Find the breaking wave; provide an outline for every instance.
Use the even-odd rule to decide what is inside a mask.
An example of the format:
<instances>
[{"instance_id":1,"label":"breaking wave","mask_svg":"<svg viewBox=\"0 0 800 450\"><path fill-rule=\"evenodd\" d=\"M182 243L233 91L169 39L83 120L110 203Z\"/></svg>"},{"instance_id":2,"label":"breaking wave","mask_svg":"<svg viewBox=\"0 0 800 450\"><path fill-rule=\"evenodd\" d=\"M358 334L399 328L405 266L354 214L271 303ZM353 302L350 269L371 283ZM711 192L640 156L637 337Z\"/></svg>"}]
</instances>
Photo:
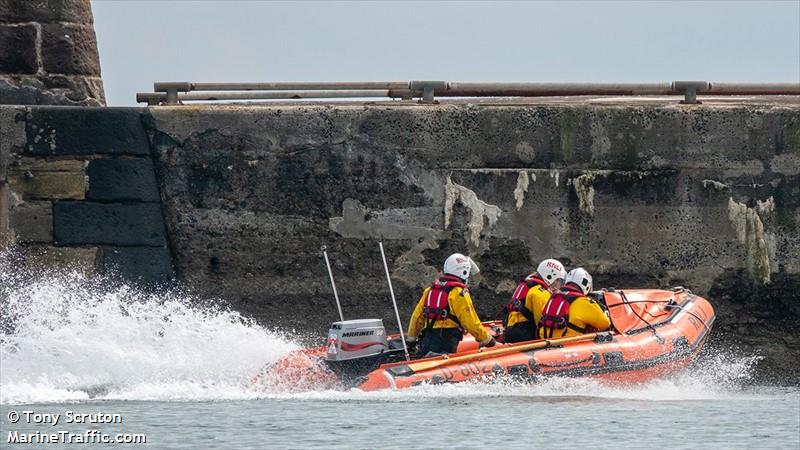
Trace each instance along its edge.
<instances>
[{"instance_id":1,"label":"breaking wave","mask_svg":"<svg viewBox=\"0 0 800 450\"><path fill-rule=\"evenodd\" d=\"M355 390L329 390L297 393L277 383L268 388L253 388L251 381L261 368L298 348L298 344L280 333L263 327L232 311L211 306L201 306L190 296L175 290L156 293L146 293L126 285L114 284L101 277L86 277L78 273L18 274L0 257L0 318L0 404L17 404L75 402L94 400L145 400L178 401L273 398L298 399L409 401L439 397L538 397L555 401L591 398L631 400L702 400L742 395L742 387L749 383L758 358L753 356L735 356L729 351L706 351L704 357L691 370L670 378L638 386L612 387L592 380L572 379L551 379L536 385L518 385L511 382L469 383L458 385L421 386L405 391L368 393Z\"/></svg>"},{"instance_id":2,"label":"breaking wave","mask_svg":"<svg viewBox=\"0 0 800 450\"><path fill-rule=\"evenodd\" d=\"M296 345L278 334L263 328L234 312L212 307L195 305L190 297L174 291L149 294L125 285L108 288L109 281L99 277L88 278L78 273L50 273L31 277L13 273L0 260L0 315L3 319L0 341L0 404L79 401L92 399L178 400L247 398L253 394L246 389L250 378L262 367L294 349Z\"/></svg>"}]
</instances>

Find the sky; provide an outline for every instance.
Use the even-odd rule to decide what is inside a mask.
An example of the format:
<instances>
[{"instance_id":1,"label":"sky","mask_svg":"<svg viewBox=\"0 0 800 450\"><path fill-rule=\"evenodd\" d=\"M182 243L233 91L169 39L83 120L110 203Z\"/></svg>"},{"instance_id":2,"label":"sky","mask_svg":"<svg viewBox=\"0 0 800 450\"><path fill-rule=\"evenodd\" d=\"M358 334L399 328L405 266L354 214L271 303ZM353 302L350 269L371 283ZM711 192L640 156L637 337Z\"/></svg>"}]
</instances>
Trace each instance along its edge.
<instances>
[{"instance_id":1,"label":"sky","mask_svg":"<svg viewBox=\"0 0 800 450\"><path fill-rule=\"evenodd\" d=\"M666 82L674 80L800 82L800 1L707 1L703 2L639 1L420 2L340 2L91 0L108 105L135 105L135 92L151 92L155 81L227 82L238 81L386 81L433 80L456 81Z\"/></svg>"}]
</instances>

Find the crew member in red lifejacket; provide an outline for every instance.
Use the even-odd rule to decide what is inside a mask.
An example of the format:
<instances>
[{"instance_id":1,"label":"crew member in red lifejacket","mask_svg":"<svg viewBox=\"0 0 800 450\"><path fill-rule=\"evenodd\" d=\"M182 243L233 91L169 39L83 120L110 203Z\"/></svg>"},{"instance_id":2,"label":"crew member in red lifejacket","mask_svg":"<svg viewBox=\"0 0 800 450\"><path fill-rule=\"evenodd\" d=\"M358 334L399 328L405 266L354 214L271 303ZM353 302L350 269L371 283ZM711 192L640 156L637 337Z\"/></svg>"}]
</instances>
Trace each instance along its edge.
<instances>
[{"instance_id":1,"label":"crew member in red lifejacket","mask_svg":"<svg viewBox=\"0 0 800 450\"><path fill-rule=\"evenodd\" d=\"M456 253L447 258L444 264L442 277L424 291L412 314L407 335L407 342L413 347L419 338L418 354L423 355L430 353L455 353L465 331L469 332L482 346L491 347L496 344L495 340L484 328L475 310L467 285L467 281L471 274L477 274L479 269L472 259L462 254Z\"/></svg>"},{"instance_id":2,"label":"crew member in red lifejacket","mask_svg":"<svg viewBox=\"0 0 800 450\"><path fill-rule=\"evenodd\" d=\"M551 296L551 292L556 291L561 287L566 276L566 272L563 265L555 259L546 259L539 264L536 271L521 281L512 295L512 299L505 307L505 322L504 342L509 343L527 341L537 339L537 325L542 309Z\"/></svg>"},{"instance_id":3,"label":"crew member in red lifejacket","mask_svg":"<svg viewBox=\"0 0 800 450\"><path fill-rule=\"evenodd\" d=\"M543 308L539 322L538 321L540 338L552 338L576 336L587 333L608 330L611 324L610 320L601 306L587 295L592 289L592 278L588 272L582 268L576 268L568 273L564 287L549 300Z\"/></svg>"}]
</instances>

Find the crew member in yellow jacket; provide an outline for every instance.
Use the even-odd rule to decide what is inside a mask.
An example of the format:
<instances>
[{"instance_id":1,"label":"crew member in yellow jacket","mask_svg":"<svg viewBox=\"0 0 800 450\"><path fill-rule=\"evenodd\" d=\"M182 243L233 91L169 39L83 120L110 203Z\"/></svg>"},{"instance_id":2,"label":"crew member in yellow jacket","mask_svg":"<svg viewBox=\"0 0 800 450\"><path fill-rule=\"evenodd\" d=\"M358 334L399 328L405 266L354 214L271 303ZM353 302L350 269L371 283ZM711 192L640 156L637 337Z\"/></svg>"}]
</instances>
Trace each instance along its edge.
<instances>
[{"instance_id":1,"label":"crew member in yellow jacket","mask_svg":"<svg viewBox=\"0 0 800 450\"><path fill-rule=\"evenodd\" d=\"M537 325L544 307L553 292L557 292L563 284L567 274L562 264L554 259L545 259L537 266L537 271L529 275L519 283L512 296L511 300L505 307L506 316L504 320L505 329L504 334L504 342L511 343L527 341L537 339Z\"/></svg>"},{"instance_id":2,"label":"crew member in yellow jacket","mask_svg":"<svg viewBox=\"0 0 800 450\"><path fill-rule=\"evenodd\" d=\"M418 354L423 355L430 353L455 353L463 335L463 330L469 332L482 346L491 347L496 344L495 340L484 328L476 312L466 283L470 276L480 271L472 259L462 254L457 253L448 257L444 264L442 277L424 291L411 316L406 340L413 348L419 338Z\"/></svg>"},{"instance_id":3,"label":"crew member in yellow jacket","mask_svg":"<svg viewBox=\"0 0 800 450\"><path fill-rule=\"evenodd\" d=\"M539 324L539 333L541 338L552 338L576 336L587 333L608 330L611 324L609 317L598 303L586 295L592 290L592 278L588 272L582 268L576 268L569 272L563 288L546 303L540 314Z\"/></svg>"}]
</instances>

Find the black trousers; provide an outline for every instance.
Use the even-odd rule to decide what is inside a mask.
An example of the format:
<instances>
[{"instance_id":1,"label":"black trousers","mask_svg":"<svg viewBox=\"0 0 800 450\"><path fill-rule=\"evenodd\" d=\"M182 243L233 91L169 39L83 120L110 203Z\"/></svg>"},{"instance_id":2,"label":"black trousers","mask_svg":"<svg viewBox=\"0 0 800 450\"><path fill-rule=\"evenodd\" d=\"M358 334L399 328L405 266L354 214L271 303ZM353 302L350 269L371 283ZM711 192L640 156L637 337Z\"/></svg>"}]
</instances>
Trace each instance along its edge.
<instances>
[{"instance_id":1,"label":"black trousers","mask_svg":"<svg viewBox=\"0 0 800 450\"><path fill-rule=\"evenodd\" d=\"M429 328L422 333L420 344L418 348L418 355L423 356L430 352L437 353L455 353L459 343L464 335L460 328Z\"/></svg>"},{"instance_id":2,"label":"black trousers","mask_svg":"<svg viewBox=\"0 0 800 450\"><path fill-rule=\"evenodd\" d=\"M513 343L533 340L538 339L535 332L535 327L528 321L523 321L505 329L504 334L504 343Z\"/></svg>"}]
</instances>

